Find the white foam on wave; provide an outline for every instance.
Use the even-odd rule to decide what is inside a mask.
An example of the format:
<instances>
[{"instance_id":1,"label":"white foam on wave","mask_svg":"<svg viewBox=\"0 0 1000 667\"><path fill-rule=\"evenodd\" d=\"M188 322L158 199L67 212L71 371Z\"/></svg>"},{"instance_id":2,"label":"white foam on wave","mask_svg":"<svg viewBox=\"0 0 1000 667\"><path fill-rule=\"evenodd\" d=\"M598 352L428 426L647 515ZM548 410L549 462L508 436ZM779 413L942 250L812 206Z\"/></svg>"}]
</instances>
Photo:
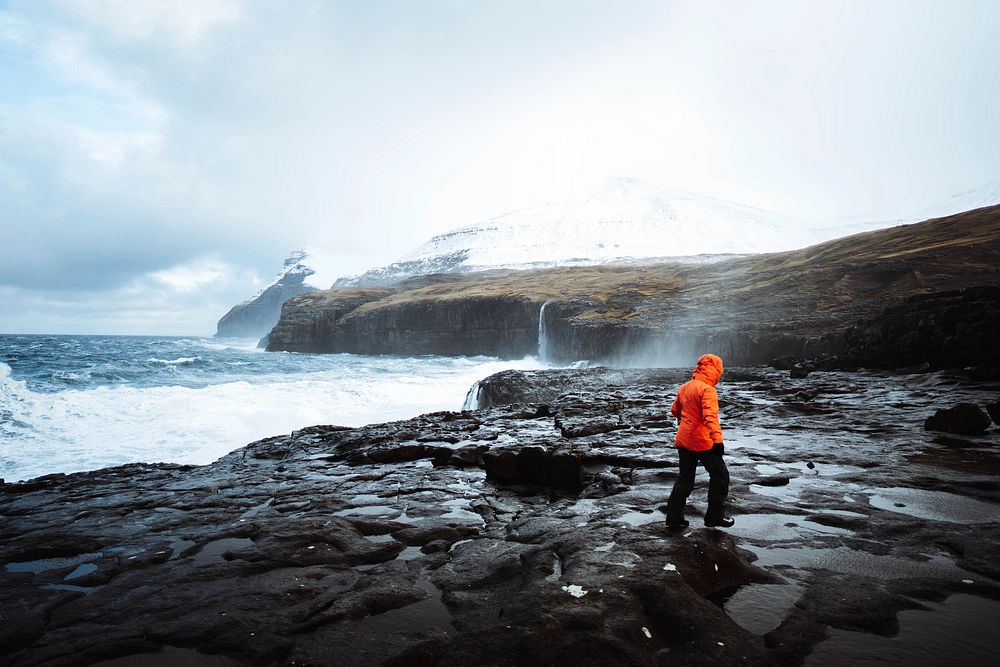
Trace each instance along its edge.
<instances>
[{"instance_id":1,"label":"white foam on wave","mask_svg":"<svg viewBox=\"0 0 1000 667\"><path fill-rule=\"evenodd\" d=\"M192 345L215 351L236 350L248 352L263 353L266 351L258 346L259 339L239 338L214 338L212 339L180 339L174 342L178 345Z\"/></svg>"},{"instance_id":2,"label":"white foam on wave","mask_svg":"<svg viewBox=\"0 0 1000 667\"><path fill-rule=\"evenodd\" d=\"M152 358L147 359L151 363L159 363L165 365L181 365L194 363L201 361L201 357L194 356L196 357L181 357L174 359L166 360L168 359Z\"/></svg>"},{"instance_id":3,"label":"white foam on wave","mask_svg":"<svg viewBox=\"0 0 1000 667\"><path fill-rule=\"evenodd\" d=\"M0 476L8 481L28 479L45 474L82 471L133 462L159 462L206 464L249 442L316 424L355 426L406 418L437 410L459 410L471 383L506 368L542 368L534 358L512 363L486 359L374 359L350 357L327 371L269 376L263 380L227 382L201 388L112 386L43 393L30 391L24 382L10 378L10 368L0 362Z\"/></svg>"}]
</instances>

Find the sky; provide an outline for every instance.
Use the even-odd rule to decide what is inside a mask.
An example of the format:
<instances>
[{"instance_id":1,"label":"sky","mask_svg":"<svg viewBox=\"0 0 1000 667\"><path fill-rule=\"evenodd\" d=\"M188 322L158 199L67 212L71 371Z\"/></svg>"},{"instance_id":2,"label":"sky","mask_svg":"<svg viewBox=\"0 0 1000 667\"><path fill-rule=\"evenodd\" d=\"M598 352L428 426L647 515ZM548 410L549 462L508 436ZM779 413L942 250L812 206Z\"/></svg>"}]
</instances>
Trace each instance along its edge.
<instances>
[{"instance_id":1,"label":"sky","mask_svg":"<svg viewBox=\"0 0 1000 667\"><path fill-rule=\"evenodd\" d=\"M890 218L1000 179L1000 2L955 0L791 1L448 0L355 2L216 0L0 0L0 333L68 333L211 335L220 316L269 282L290 250L316 244L342 253L345 276L394 260L441 232L532 205L570 198L607 179L623 176L767 209L804 222Z\"/></svg>"}]
</instances>

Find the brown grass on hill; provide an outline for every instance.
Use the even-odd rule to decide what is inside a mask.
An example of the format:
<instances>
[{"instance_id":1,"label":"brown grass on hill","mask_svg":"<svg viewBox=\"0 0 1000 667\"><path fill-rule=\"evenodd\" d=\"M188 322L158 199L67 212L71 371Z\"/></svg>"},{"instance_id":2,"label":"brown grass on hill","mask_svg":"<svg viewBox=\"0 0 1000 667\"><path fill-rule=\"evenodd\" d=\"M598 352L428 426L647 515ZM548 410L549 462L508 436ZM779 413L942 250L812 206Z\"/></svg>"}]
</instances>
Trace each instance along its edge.
<instances>
[{"instance_id":1,"label":"brown grass on hill","mask_svg":"<svg viewBox=\"0 0 1000 667\"><path fill-rule=\"evenodd\" d=\"M362 298L372 298L350 317L407 304L451 302L469 299L515 299L536 302L582 300L592 305L574 318L581 323L623 321L657 328L662 322L697 321L702 325L744 320L780 327L790 321L801 323L815 322L815 327L841 326L857 317L871 316L889 304L911 295L977 285L1000 285L1000 206L993 206L924 222L858 234L793 251L733 259L711 264L660 264L641 267L608 266L574 267L433 277L437 283L327 291L311 297L314 301Z\"/></svg>"}]
</instances>

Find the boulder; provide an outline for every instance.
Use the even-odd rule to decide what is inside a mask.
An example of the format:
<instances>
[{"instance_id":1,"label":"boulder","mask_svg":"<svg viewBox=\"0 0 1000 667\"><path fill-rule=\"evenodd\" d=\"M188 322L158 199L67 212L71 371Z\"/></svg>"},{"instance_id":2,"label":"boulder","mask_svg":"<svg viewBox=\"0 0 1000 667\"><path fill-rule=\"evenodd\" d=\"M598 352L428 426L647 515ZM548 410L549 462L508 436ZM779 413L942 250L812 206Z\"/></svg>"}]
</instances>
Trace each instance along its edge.
<instances>
[{"instance_id":1,"label":"boulder","mask_svg":"<svg viewBox=\"0 0 1000 667\"><path fill-rule=\"evenodd\" d=\"M806 377L815 370L815 367L811 364L807 362L798 363L793 366L790 371L790 377L794 379L801 379Z\"/></svg>"},{"instance_id":2,"label":"boulder","mask_svg":"<svg viewBox=\"0 0 1000 667\"><path fill-rule=\"evenodd\" d=\"M991 422L991 417L974 404L970 403L960 403L951 408L938 410L932 416L927 418L924 425L925 430L932 430L965 435L973 435L981 433L989 427Z\"/></svg>"},{"instance_id":3,"label":"boulder","mask_svg":"<svg viewBox=\"0 0 1000 667\"><path fill-rule=\"evenodd\" d=\"M773 369L784 371L789 371L795 366L796 362L792 357L782 356L783 357L778 357L771 360L770 365Z\"/></svg>"}]
</instances>

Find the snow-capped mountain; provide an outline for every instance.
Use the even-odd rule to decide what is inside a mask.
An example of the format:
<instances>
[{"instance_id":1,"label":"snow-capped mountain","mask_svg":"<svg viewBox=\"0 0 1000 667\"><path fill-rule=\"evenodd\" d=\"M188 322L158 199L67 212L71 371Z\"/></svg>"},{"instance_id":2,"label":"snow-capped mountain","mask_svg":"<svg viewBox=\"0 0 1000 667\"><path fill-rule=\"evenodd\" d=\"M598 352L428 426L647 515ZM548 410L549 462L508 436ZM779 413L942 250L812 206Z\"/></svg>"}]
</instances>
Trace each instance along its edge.
<instances>
[{"instance_id":1,"label":"snow-capped mountain","mask_svg":"<svg viewBox=\"0 0 1000 667\"><path fill-rule=\"evenodd\" d=\"M515 211L482 223L441 234L398 261L357 276L337 280L335 287L387 284L413 276L431 273L468 272L502 268L533 268L625 262L663 258L686 258L695 262L713 256L770 252L802 247L813 239L789 218L755 208L683 192L660 192L635 179L616 178L596 193L583 199L549 204Z\"/></svg>"},{"instance_id":2,"label":"snow-capped mountain","mask_svg":"<svg viewBox=\"0 0 1000 667\"><path fill-rule=\"evenodd\" d=\"M317 246L308 246L302 249L294 251L285 259L283 267L269 284L260 290L254 297L235 306L218 321L216 337L246 337L259 338L269 332L279 318L282 303L289 298L306 292L330 288L338 274L343 259L333 251Z\"/></svg>"}]
</instances>

